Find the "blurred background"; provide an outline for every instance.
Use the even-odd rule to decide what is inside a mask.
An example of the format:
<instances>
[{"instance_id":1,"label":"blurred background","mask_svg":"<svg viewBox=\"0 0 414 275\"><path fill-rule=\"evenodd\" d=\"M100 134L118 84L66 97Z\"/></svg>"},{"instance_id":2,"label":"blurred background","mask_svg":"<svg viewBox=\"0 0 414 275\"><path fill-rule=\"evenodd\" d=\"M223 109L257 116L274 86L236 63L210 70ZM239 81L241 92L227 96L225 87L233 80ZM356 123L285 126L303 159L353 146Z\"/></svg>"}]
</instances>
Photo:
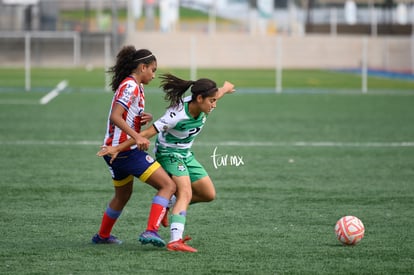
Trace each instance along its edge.
<instances>
[{"instance_id":1,"label":"blurred background","mask_svg":"<svg viewBox=\"0 0 414 275\"><path fill-rule=\"evenodd\" d=\"M317 69L359 70L370 69L388 73L414 74L414 1L410 0L198 0L76 0L69 1L56 0L0 0L0 66L61 67L107 67L113 63L114 57L122 45L132 44L137 48L148 48L156 54L160 67L185 68L226 68Z\"/></svg>"}]
</instances>

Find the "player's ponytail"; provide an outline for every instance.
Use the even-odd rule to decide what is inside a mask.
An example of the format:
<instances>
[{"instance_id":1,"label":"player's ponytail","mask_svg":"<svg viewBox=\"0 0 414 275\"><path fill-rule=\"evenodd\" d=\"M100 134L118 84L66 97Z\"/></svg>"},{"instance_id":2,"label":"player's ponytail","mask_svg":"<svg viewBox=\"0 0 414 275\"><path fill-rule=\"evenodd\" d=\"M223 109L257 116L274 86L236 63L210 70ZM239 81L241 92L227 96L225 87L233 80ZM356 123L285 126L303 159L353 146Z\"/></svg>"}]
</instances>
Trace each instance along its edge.
<instances>
[{"instance_id":1,"label":"player's ponytail","mask_svg":"<svg viewBox=\"0 0 414 275\"><path fill-rule=\"evenodd\" d=\"M161 81L160 87L164 90L165 94L165 100L166 100L170 102L169 107L177 106L182 103L183 100L183 96L190 86L194 84L195 82L193 81L189 81L181 79L171 74L167 73L166 74L162 74L160 77Z\"/></svg>"},{"instance_id":2,"label":"player's ponytail","mask_svg":"<svg viewBox=\"0 0 414 275\"><path fill-rule=\"evenodd\" d=\"M198 95L200 95L204 98L212 96L216 93L218 89L216 83L210 79L204 78L198 79L197 81L185 80L179 78L171 74L167 73L160 76L161 80L161 86L166 94L165 99L170 102L169 107L178 106L183 102L183 97L186 91L191 87L192 101L195 101Z\"/></svg>"}]
</instances>

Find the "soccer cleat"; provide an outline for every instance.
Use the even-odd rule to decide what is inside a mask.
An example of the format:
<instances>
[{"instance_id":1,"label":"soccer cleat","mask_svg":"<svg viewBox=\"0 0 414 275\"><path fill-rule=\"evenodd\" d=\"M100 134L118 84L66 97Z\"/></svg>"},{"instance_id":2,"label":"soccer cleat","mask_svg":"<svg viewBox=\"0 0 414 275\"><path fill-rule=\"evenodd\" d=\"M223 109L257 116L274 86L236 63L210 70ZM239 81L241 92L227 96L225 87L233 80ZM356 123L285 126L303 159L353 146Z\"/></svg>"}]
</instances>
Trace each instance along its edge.
<instances>
[{"instance_id":1,"label":"soccer cleat","mask_svg":"<svg viewBox=\"0 0 414 275\"><path fill-rule=\"evenodd\" d=\"M153 231L147 230L140 235L138 239L143 245L151 243L153 245L159 247L163 247L165 246L165 242L162 239L157 233Z\"/></svg>"},{"instance_id":2,"label":"soccer cleat","mask_svg":"<svg viewBox=\"0 0 414 275\"><path fill-rule=\"evenodd\" d=\"M168 213L169 215L168 211L169 213L169 208L166 208L166 211L164 216L162 220L161 219L161 224L163 227L167 227L169 226Z\"/></svg>"},{"instance_id":3,"label":"soccer cleat","mask_svg":"<svg viewBox=\"0 0 414 275\"><path fill-rule=\"evenodd\" d=\"M92 243L97 244L122 244L122 241L120 240L116 237L112 235L109 235L111 236L107 238L103 238L98 235L100 234L95 234L92 239Z\"/></svg>"},{"instance_id":4,"label":"soccer cleat","mask_svg":"<svg viewBox=\"0 0 414 275\"><path fill-rule=\"evenodd\" d=\"M172 251L191 252L197 252L197 249L194 248L184 243L187 241L191 240L191 238L187 236L183 239L177 240L178 241L171 242L167 244L167 250Z\"/></svg>"}]
</instances>

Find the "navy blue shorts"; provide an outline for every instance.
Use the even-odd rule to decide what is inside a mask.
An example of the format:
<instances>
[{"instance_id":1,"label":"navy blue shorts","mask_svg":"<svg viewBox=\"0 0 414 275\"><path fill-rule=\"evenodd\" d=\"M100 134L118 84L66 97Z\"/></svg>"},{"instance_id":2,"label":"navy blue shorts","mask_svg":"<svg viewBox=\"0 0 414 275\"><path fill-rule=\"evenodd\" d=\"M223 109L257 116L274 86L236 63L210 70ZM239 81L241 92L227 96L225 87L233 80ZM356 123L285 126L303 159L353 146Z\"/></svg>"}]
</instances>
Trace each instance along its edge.
<instances>
[{"instance_id":1,"label":"navy blue shorts","mask_svg":"<svg viewBox=\"0 0 414 275\"><path fill-rule=\"evenodd\" d=\"M110 156L104 156L104 160L105 160L108 166L110 172L112 176L114 186L119 187L124 185L133 180L134 176L138 178L145 183L151 175L160 167L161 167L159 163L152 158L149 154L142 150L135 149L128 151L119 153L116 159L111 164L109 163L111 158Z\"/></svg>"}]
</instances>

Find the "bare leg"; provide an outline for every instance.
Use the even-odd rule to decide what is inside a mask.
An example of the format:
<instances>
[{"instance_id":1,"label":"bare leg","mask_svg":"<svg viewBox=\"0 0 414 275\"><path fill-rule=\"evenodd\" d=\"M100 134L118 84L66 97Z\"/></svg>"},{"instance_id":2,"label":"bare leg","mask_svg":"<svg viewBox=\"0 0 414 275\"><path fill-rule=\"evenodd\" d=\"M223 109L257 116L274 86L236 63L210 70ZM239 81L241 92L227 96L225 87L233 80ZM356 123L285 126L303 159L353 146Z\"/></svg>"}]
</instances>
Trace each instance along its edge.
<instances>
[{"instance_id":1,"label":"bare leg","mask_svg":"<svg viewBox=\"0 0 414 275\"><path fill-rule=\"evenodd\" d=\"M216 195L216 193L214 185L209 176L207 176L203 178L196 181L192 183L192 196L191 203L205 202L209 202L215 199Z\"/></svg>"},{"instance_id":2,"label":"bare leg","mask_svg":"<svg viewBox=\"0 0 414 275\"><path fill-rule=\"evenodd\" d=\"M119 187L115 187L115 194L111 201L110 201L109 205L113 210L120 211L123 209L129 200L131 196L133 189L133 180L132 180L123 186Z\"/></svg>"},{"instance_id":3,"label":"bare leg","mask_svg":"<svg viewBox=\"0 0 414 275\"><path fill-rule=\"evenodd\" d=\"M174 194L176 190L176 185L174 182L165 171L164 169L160 168L159 168L148 178L149 179L145 182L158 190L157 194L156 195L169 199Z\"/></svg>"},{"instance_id":4,"label":"bare leg","mask_svg":"<svg viewBox=\"0 0 414 275\"><path fill-rule=\"evenodd\" d=\"M191 200L192 196L192 189L190 180L189 176L181 176L179 177L173 176L173 179L177 186L177 190L175 194L176 196L176 202L171 213L174 214L178 214L183 211L186 211Z\"/></svg>"}]
</instances>

